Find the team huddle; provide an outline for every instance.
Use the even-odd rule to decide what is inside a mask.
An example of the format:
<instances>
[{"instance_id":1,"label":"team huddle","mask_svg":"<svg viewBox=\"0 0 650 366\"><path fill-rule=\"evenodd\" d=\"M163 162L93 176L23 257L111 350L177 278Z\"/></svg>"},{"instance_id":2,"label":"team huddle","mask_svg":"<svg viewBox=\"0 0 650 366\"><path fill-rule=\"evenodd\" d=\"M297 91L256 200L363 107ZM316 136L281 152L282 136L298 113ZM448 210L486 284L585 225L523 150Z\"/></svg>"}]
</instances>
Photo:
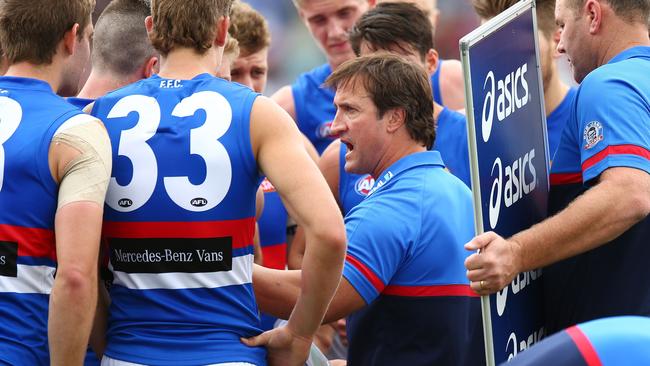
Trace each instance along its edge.
<instances>
[{"instance_id":1,"label":"team huddle","mask_svg":"<svg viewBox=\"0 0 650 366\"><path fill-rule=\"evenodd\" d=\"M439 58L433 42L440 13L435 0L293 0L296 10L328 60L324 65L301 74L294 83L265 98L271 36L265 18L242 0L112 0L93 26L91 16L96 0L0 0L0 365L146 365L483 365L486 361L480 297L502 290L520 272L542 269L545 340L510 361L522 365L650 364L650 278L646 269L650 251L650 0L537 0L536 12L550 161L549 218L506 239L491 231L475 237L463 74L459 61ZM509 8L517 0L471 0L479 17L485 22ZM559 78L555 58L566 53L579 88L570 88Z\"/></svg>"}]
</instances>

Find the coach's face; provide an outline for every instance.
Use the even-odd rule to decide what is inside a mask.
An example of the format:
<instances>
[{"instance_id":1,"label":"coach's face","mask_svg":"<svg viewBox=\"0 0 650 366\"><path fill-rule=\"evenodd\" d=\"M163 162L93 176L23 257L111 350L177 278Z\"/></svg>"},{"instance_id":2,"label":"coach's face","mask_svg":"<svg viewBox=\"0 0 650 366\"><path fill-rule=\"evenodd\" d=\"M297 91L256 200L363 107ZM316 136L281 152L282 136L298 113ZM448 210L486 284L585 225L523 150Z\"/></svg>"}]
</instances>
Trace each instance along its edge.
<instances>
[{"instance_id":1,"label":"coach's face","mask_svg":"<svg viewBox=\"0 0 650 366\"><path fill-rule=\"evenodd\" d=\"M371 174L376 177L381 171L381 162L389 142L386 127L386 123L389 113L385 113L383 117L379 118L376 106L360 80L351 80L337 88L334 103L338 109L331 127L332 133L340 136L341 143L346 144L347 152L345 156L345 172L357 174Z\"/></svg>"},{"instance_id":2,"label":"coach's face","mask_svg":"<svg viewBox=\"0 0 650 366\"><path fill-rule=\"evenodd\" d=\"M556 21L561 30L560 39L556 49L560 53L566 53L574 75L574 79L579 83L584 79L589 72L596 68L596 61L591 51L591 40L589 34L589 30L590 24L589 17L584 10L586 5L575 9L571 7L570 0L559 0L556 2L555 15ZM586 0L588 2L593 0Z\"/></svg>"},{"instance_id":3,"label":"coach's face","mask_svg":"<svg viewBox=\"0 0 650 366\"><path fill-rule=\"evenodd\" d=\"M304 0L301 5L299 11L301 17L327 57L329 62L333 68L350 59L354 58L354 53L348 41L348 33L358 19L368 8L368 4L367 0Z\"/></svg>"}]
</instances>

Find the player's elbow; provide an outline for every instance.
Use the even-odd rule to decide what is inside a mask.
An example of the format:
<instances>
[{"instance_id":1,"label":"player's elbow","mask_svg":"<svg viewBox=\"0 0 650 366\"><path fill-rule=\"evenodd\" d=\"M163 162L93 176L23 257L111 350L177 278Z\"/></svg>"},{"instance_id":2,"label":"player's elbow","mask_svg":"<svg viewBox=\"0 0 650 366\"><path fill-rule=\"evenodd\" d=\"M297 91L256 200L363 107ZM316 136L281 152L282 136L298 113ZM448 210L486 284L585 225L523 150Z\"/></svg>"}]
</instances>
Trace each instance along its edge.
<instances>
[{"instance_id":1,"label":"player's elbow","mask_svg":"<svg viewBox=\"0 0 650 366\"><path fill-rule=\"evenodd\" d=\"M633 221L638 222L646 218L650 213L650 192L643 191L638 189L631 200L632 203L631 212L633 216Z\"/></svg>"},{"instance_id":2,"label":"player's elbow","mask_svg":"<svg viewBox=\"0 0 650 366\"><path fill-rule=\"evenodd\" d=\"M330 225L321 225L316 235L317 237L316 244L326 251L337 258L343 258L345 255L347 247L346 240L345 227L340 219L336 224Z\"/></svg>"},{"instance_id":3,"label":"player's elbow","mask_svg":"<svg viewBox=\"0 0 650 366\"><path fill-rule=\"evenodd\" d=\"M97 275L95 270L89 270L74 266L70 267L59 268L56 273L55 282L58 282L59 286L54 286L62 290L63 296L72 296L72 298L84 298L90 295L94 292L97 281Z\"/></svg>"}]
</instances>

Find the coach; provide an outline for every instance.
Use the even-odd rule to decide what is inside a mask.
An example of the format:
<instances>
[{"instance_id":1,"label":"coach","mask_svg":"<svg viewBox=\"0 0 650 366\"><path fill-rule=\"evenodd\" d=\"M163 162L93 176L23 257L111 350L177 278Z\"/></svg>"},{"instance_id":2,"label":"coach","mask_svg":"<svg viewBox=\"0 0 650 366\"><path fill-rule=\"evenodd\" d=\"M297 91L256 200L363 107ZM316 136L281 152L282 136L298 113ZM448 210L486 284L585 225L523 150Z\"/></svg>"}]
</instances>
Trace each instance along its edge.
<instances>
[{"instance_id":1,"label":"coach","mask_svg":"<svg viewBox=\"0 0 650 366\"><path fill-rule=\"evenodd\" d=\"M568 54L576 81L580 83L571 116L564 131L551 173L550 218L505 240L492 232L480 235L465 245L468 250L481 249L481 253L470 256L465 263L472 288L482 294L496 292L511 282L517 273L545 266L544 272L546 329L550 333L584 321L614 315L650 315L650 275L646 272L650 256L650 174L650 41L648 35L650 1L612 0L558 0L555 13L562 32L557 51Z\"/></svg>"}]
</instances>

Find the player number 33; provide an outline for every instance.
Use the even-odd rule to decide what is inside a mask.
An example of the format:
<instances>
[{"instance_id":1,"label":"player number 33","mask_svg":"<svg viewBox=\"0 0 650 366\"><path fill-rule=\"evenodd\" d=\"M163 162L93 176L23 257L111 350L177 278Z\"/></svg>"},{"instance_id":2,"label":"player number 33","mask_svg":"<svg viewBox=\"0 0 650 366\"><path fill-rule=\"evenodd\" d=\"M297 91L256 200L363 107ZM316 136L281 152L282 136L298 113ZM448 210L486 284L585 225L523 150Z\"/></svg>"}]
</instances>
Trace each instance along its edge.
<instances>
[{"instance_id":1,"label":"player number 33","mask_svg":"<svg viewBox=\"0 0 650 366\"><path fill-rule=\"evenodd\" d=\"M206 119L204 124L190 131L190 154L199 156L204 160L206 168L206 176L204 181L197 185L192 184L188 177L163 177L164 189L173 202L184 209L197 212L210 210L220 203L228 192L232 178L231 162L226 149L218 140L224 135L229 128L232 120L232 110L229 103L221 94L210 91L201 91L183 99L174 108L171 115L180 118L192 116L199 109L205 110ZM137 124L132 128L121 132L118 154L127 158L132 162L133 174L131 181L126 185L121 186L113 176L110 181L106 202L111 208L121 212L133 211L145 205L154 193L158 175L158 166L154 152L147 142L155 135L161 119L161 109L156 99L142 95L132 95L119 100L110 111L107 118L122 118L135 111L139 116ZM199 197L202 205L191 204ZM129 205L120 204L128 196Z\"/></svg>"}]
</instances>

